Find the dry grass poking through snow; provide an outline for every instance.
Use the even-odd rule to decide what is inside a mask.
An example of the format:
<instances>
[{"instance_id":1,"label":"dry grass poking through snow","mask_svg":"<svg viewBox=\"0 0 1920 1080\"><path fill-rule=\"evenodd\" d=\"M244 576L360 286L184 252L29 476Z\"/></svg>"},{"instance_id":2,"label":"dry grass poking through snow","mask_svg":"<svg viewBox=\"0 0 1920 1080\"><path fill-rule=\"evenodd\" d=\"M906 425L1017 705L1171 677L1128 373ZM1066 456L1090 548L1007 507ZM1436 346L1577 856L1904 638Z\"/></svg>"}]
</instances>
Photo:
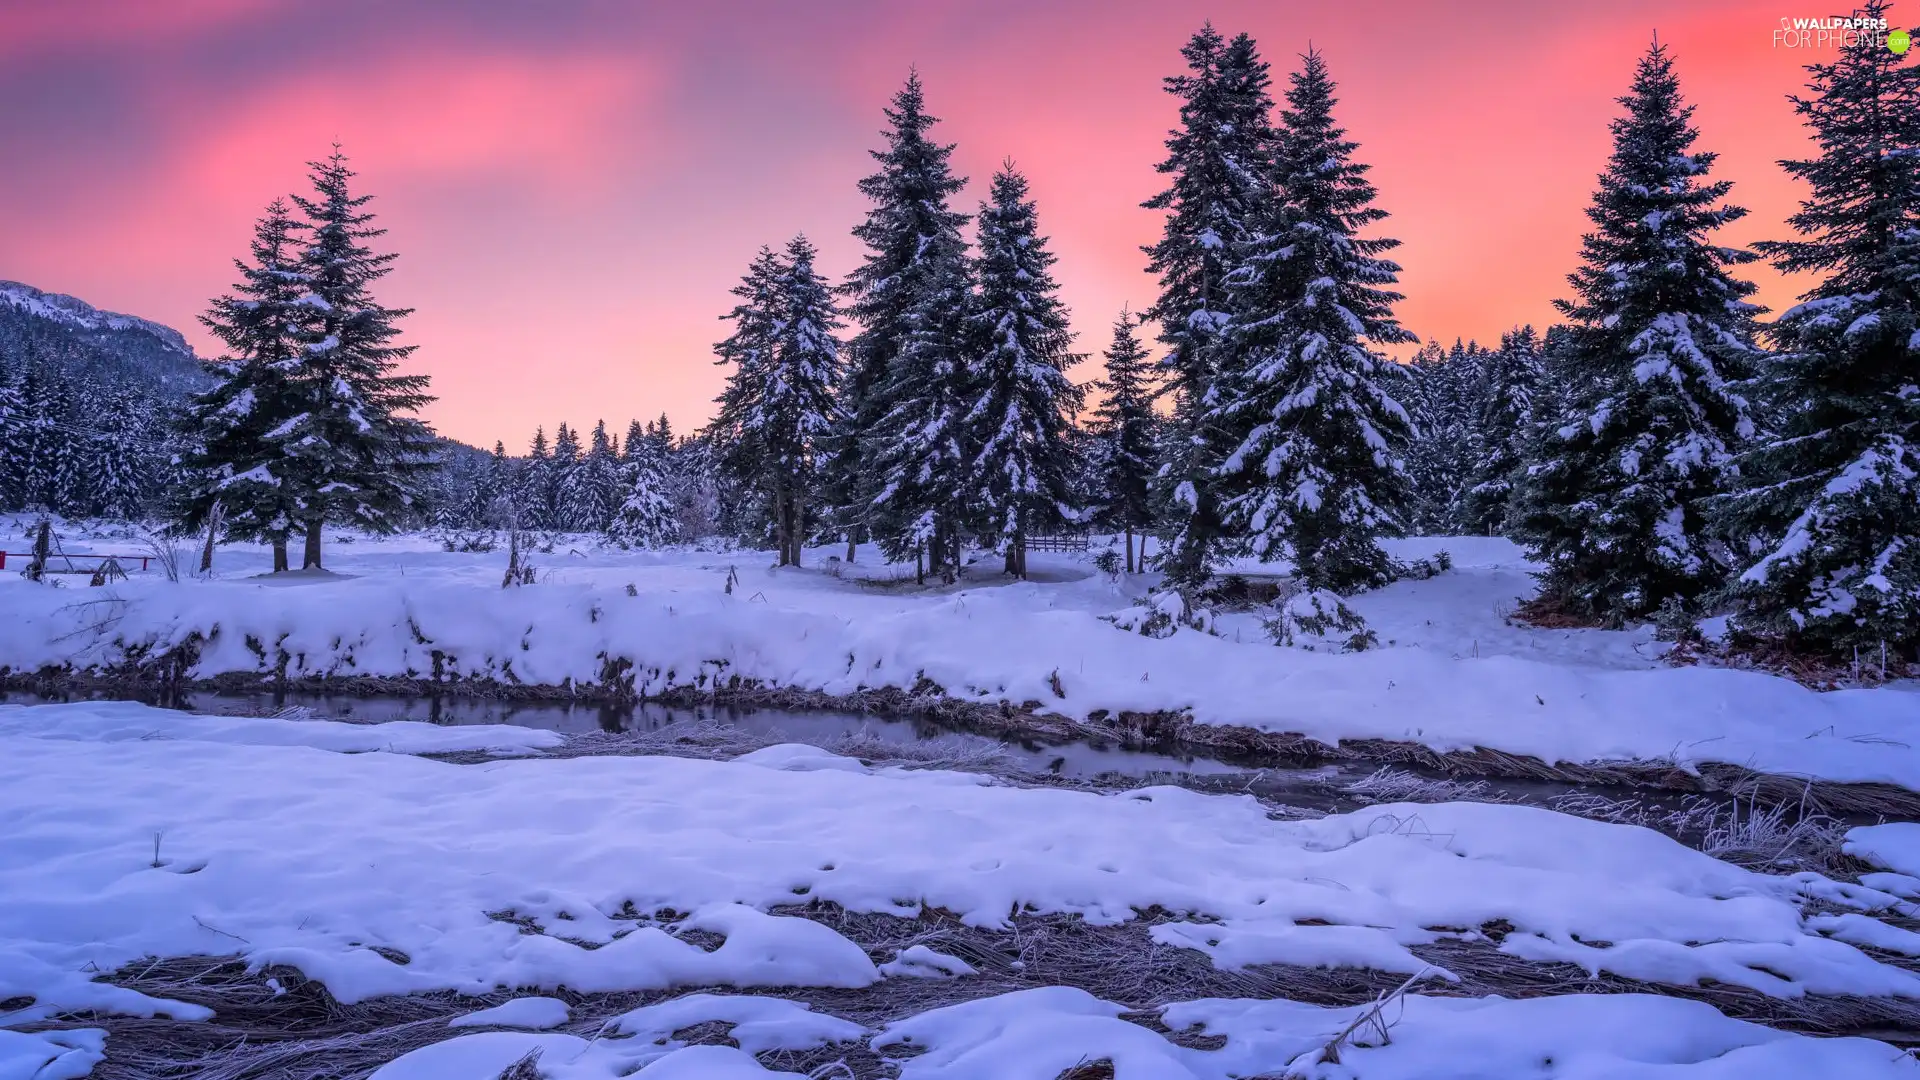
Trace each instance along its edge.
<instances>
[{"instance_id":1,"label":"dry grass poking through snow","mask_svg":"<svg viewBox=\"0 0 1920 1080\"><path fill-rule=\"evenodd\" d=\"M1284 998L1324 1005L1356 1005L1401 986L1403 974L1267 965L1232 971L1218 969L1200 952L1152 941L1150 928L1174 917L1159 913L1120 926L1095 926L1069 916L1022 916L1007 930L980 930L938 910L916 918L852 913L827 904L780 909L824 923L862 946L879 963L916 944L959 958L978 973L954 979L894 978L867 988L772 991L872 1029L944 1005L1039 986L1075 986L1131 1009L1125 1018L1190 1045L1209 1046L1205 1038L1169 1032L1158 1020L1159 1005L1208 997ZM109 1032L108 1057L93 1074L103 1080L348 1080L413 1049L453 1036L448 1019L516 996L503 992L479 998L442 994L381 998L345 1006L289 968L251 972L233 959L195 957L132 965L109 980L147 994L209 1006L217 1015L203 1024L119 1017L85 1018L72 1026L104 1026ZM1709 1002L1731 1017L1813 1034L1864 1034L1910 1045L1920 1043L1920 1002L1884 997L1775 998L1725 986L1672 987L1588 974L1572 965L1533 962L1496 951L1501 928L1490 924L1479 941L1447 941L1413 949L1422 959L1462 976L1457 984L1432 977L1417 988L1426 995L1533 997L1567 993L1657 993ZM863 1043L844 1043L806 1051L763 1054L766 1066L818 1076L873 1080L896 1076L898 1068ZM670 992L595 994L556 993L573 1008L566 1032L592 1038L612 1016L703 989L685 986ZM707 1024L675 1033L688 1042L729 1042L725 1024Z\"/></svg>"}]
</instances>

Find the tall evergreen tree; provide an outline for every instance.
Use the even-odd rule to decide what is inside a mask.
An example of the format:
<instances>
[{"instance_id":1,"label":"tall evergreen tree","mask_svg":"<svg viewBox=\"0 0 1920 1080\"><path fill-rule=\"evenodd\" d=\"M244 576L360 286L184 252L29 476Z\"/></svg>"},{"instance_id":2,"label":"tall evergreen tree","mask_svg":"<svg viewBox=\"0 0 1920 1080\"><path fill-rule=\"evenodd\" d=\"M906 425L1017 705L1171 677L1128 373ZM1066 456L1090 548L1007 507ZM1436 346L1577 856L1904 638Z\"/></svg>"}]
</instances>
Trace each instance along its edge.
<instances>
[{"instance_id":1,"label":"tall evergreen tree","mask_svg":"<svg viewBox=\"0 0 1920 1080\"><path fill-rule=\"evenodd\" d=\"M269 435L297 418L304 406L292 379L301 362L301 333L309 317L309 280L301 264L298 236L302 228L283 200L274 200L256 224L249 261L235 260L241 278L230 294L214 300L201 321L225 349L224 356L206 365L214 384L188 401L178 426L183 449L174 464L183 483L175 494L168 514L179 528L198 532L218 503L226 534L235 538L265 541L272 546L274 572L288 570L288 540L294 529L306 520L301 488L282 441Z\"/></svg>"},{"instance_id":2,"label":"tall evergreen tree","mask_svg":"<svg viewBox=\"0 0 1920 1080\"><path fill-rule=\"evenodd\" d=\"M1238 547L1264 559L1289 553L1304 584L1343 593L1391 581L1392 565L1377 539L1400 530L1408 495L1403 456L1410 430L1408 415L1396 397L1400 368L1370 346L1414 341L1392 316L1398 266L1381 256L1399 241L1359 234L1388 215L1373 205L1374 190L1332 113L1334 85L1318 52L1308 52L1291 79L1276 145L1274 175L1277 198L1256 220L1256 229L1236 246L1241 263L1228 277L1233 312L1217 344L1218 381L1208 422L1238 436L1238 445L1213 472L1223 517Z\"/></svg>"},{"instance_id":3,"label":"tall evergreen tree","mask_svg":"<svg viewBox=\"0 0 1920 1080\"><path fill-rule=\"evenodd\" d=\"M503 442L497 442L485 464L475 472L472 486L460 515L464 522L473 527L492 528L507 524L498 512L500 501L510 494L512 481L511 464L506 454Z\"/></svg>"},{"instance_id":4,"label":"tall evergreen tree","mask_svg":"<svg viewBox=\"0 0 1920 1080\"><path fill-rule=\"evenodd\" d=\"M741 536L746 530L736 527L734 518L751 499L737 491L732 481L723 474L717 463L719 455L714 441L707 433L696 433L675 447L672 491L677 537L688 540L723 534Z\"/></svg>"},{"instance_id":5,"label":"tall evergreen tree","mask_svg":"<svg viewBox=\"0 0 1920 1080\"><path fill-rule=\"evenodd\" d=\"M965 178L952 175L950 157L954 146L933 141L928 135L937 119L926 112L922 84L915 71L884 112L889 125L884 149L871 152L880 170L859 182L860 191L874 203L866 218L853 232L869 250L842 289L848 298L847 311L862 329L848 344L848 369L841 396L841 430L835 439L830 467L830 497L841 510L839 524L847 531L851 559L854 543L877 513L876 500L885 492L884 467L873 456L886 446L874 436L912 387L901 379L898 363L910 336L934 334L957 331L957 326L936 332L935 326L958 322L960 311L937 311L937 305L965 295L964 244L960 232L968 217L949 208L949 200L965 186ZM898 535L889 550L901 551Z\"/></svg>"},{"instance_id":6,"label":"tall evergreen tree","mask_svg":"<svg viewBox=\"0 0 1920 1080\"><path fill-rule=\"evenodd\" d=\"M646 427L639 419L631 419L624 439L622 444L621 459L623 465L631 462L636 454L641 451L643 441L647 438Z\"/></svg>"},{"instance_id":7,"label":"tall evergreen tree","mask_svg":"<svg viewBox=\"0 0 1920 1080\"><path fill-rule=\"evenodd\" d=\"M92 512L99 516L131 521L142 517L152 485L150 463L158 446L144 399L123 387L107 392L96 411L102 427L95 440L87 471L91 479Z\"/></svg>"},{"instance_id":8,"label":"tall evergreen tree","mask_svg":"<svg viewBox=\"0 0 1920 1080\"><path fill-rule=\"evenodd\" d=\"M715 345L716 365L734 365L721 395L715 399L719 408L707 431L720 451L719 467L746 494L745 505L735 509L735 534L755 546L773 540L781 565L786 565L790 547L777 535L781 516L769 490L767 452L761 432L753 429L762 412L774 369L773 340L779 324L780 290L786 268L771 247L761 246L740 283L730 291L740 300L721 320L732 323L732 334Z\"/></svg>"},{"instance_id":9,"label":"tall evergreen tree","mask_svg":"<svg viewBox=\"0 0 1920 1080\"><path fill-rule=\"evenodd\" d=\"M598 422L590 435L588 445L577 466L568 472L562 483L559 494L562 521L565 528L580 532L606 531L623 496L624 487L618 459L603 420Z\"/></svg>"},{"instance_id":10,"label":"tall evergreen tree","mask_svg":"<svg viewBox=\"0 0 1920 1080\"><path fill-rule=\"evenodd\" d=\"M661 547L676 539L675 508L669 492L670 482L664 456L655 440L646 438L622 469L624 486L621 501L608 528L609 536L622 546L649 549Z\"/></svg>"},{"instance_id":11,"label":"tall evergreen tree","mask_svg":"<svg viewBox=\"0 0 1920 1080\"><path fill-rule=\"evenodd\" d=\"M1226 280L1236 261L1235 247L1250 235L1252 218L1267 204L1272 146L1270 76L1253 40L1243 33L1228 42L1208 23L1181 49L1189 71L1165 79L1166 90L1180 100L1180 124L1166 140L1168 156L1155 168L1171 178L1169 186L1142 205L1167 212L1161 240L1146 249L1149 272L1160 276L1161 294L1146 316L1159 322L1174 399L1173 431L1160 481L1170 536L1163 563L1170 579L1185 586L1198 585L1208 577L1222 527L1209 473L1233 450L1234 439L1208 422L1214 385L1213 343L1229 317Z\"/></svg>"},{"instance_id":12,"label":"tall evergreen tree","mask_svg":"<svg viewBox=\"0 0 1920 1080\"><path fill-rule=\"evenodd\" d=\"M734 363L712 431L723 434L726 448L721 465L741 487L761 497L782 565L799 565L818 479L817 467L821 451L836 429L835 387L839 379L839 345L833 333L840 326L830 287L814 268L815 249L802 235L789 243L783 259L764 247L735 293L743 301L726 317L734 323L735 333L715 347L721 363Z\"/></svg>"},{"instance_id":13,"label":"tall evergreen tree","mask_svg":"<svg viewBox=\"0 0 1920 1080\"><path fill-rule=\"evenodd\" d=\"M1114 325L1112 341L1105 354L1105 378L1095 386L1105 397L1091 418L1091 430L1096 440L1099 471L1093 487L1103 523L1123 531L1125 539L1125 568L1128 573L1145 568L1135 561L1134 536L1154 523L1154 507L1150 486L1158 466L1157 456L1158 420L1153 411L1154 369L1146 348L1135 332L1140 320L1123 310Z\"/></svg>"},{"instance_id":14,"label":"tall evergreen tree","mask_svg":"<svg viewBox=\"0 0 1920 1080\"><path fill-rule=\"evenodd\" d=\"M621 470L621 448L617 436L610 433L604 420L598 420L589 440L586 462L591 468L591 479L595 489L595 498L607 508L600 526L604 529L613 511L619 504L624 486Z\"/></svg>"},{"instance_id":15,"label":"tall evergreen tree","mask_svg":"<svg viewBox=\"0 0 1920 1080\"><path fill-rule=\"evenodd\" d=\"M24 507L28 509L55 510L56 477L65 470L64 464L69 458L67 447L69 437L58 421L64 418L64 402L60 383L35 366L29 366L20 386L25 415L22 460L19 483Z\"/></svg>"},{"instance_id":16,"label":"tall evergreen tree","mask_svg":"<svg viewBox=\"0 0 1920 1080\"><path fill-rule=\"evenodd\" d=\"M649 422L646 428L647 437L654 442L656 448L664 453L673 451L675 443L669 419L666 413L662 412L657 420Z\"/></svg>"},{"instance_id":17,"label":"tall evergreen tree","mask_svg":"<svg viewBox=\"0 0 1920 1080\"><path fill-rule=\"evenodd\" d=\"M43 418L39 439L39 475L37 479L43 504L56 513L75 516L85 514L82 504L87 492L85 461L87 433L73 422L73 390L64 379L50 378L42 384L44 393L38 411Z\"/></svg>"},{"instance_id":18,"label":"tall evergreen tree","mask_svg":"<svg viewBox=\"0 0 1920 1080\"><path fill-rule=\"evenodd\" d=\"M1820 147L1817 157L1781 163L1812 190L1790 222L1799 238L1757 245L1785 272L1819 272L1821 281L1770 328L1780 350L1763 368L1760 384L1773 429L1742 463L1752 486L1730 504L1736 528L1756 546L1738 582L1742 626L1834 652L1880 646L1910 652L1920 645L1920 66L1864 34L1833 62L1810 65L1810 96L1791 98ZM1859 15L1884 20L1889 5L1869 0Z\"/></svg>"},{"instance_id":19,"label":"tall evergreen tree","mask_svg":"<svg viewBox=\"0 0 1920 1080\"><path fill-rule=\"evenodd\" d=\"M1431 342L1418 350L1405 368L1404 402L1416 430L1407 454L1407 470L1415 492L1407 515L1410 530L1431 535L1466 529L1461 518L1465 489L1472 483L1475 424L1485 403L1485 389L1491 352L1474 342L1457 339L1450 349Z\"/></svg>"},{"instance_id":20,"label":"tall evergreen tree","mask_svg":"<svg viewBox=\"0 0 1920 1080\"><path fill-rule=\"evenodd\" d=\"M980 390L971 354L971 277L963 248L936 255L920 273L921 300L905 316L908 332L877 396L887 407L862 442L861 458L870 463L879 490L871 500L869 524L885 555L898 562L910 558L948 581L960 570L964 526L969 514L967 485L975 456L966 419Z\"/></svg>"},{"instance_id":21,"label":"tall evergreen tree","mask_svg":"<svg viewBox=\"0 0 1920 1080\"><path fill-rule=\"evenodd\" d=\"M1412 532L1430 535L1445 532L1451 497L1456 485L1452 471L1455 454L1446 441L1450 406L1448 390L1450 382L1444 374L1449 354L1436 342L1427 342L1416 351L1406 366L1403 404L1409 414L1414 436L1407 452L1407 472L1414 492L1407 523Z\"/></svg>"},{"instance_id":22,"label":"tall evergreen tree","mask_svg":"<svg viewBox=\"0 0 1920 1080\"><path fill-rule=\"evenodd\" d=\"M425 475L435 466L433 435L428 425L409 414L431 402L427 376L395 374L395 369L415 348L394 343L400 332L395 322L411 312L379 305L370 287L391 270L394 253L375 254L365 243L384 234L364 208L371 195L352 195L348 181L355 175L337 147L328 160L310 163L314 198L294 197L306 218L310 237L299 264L310 292L301 301L311 314L302 331L303 350L286 375L296 414L267 433L291 473L281 481L293 485L306 534L303 568L322 567L322 524L332 521L386 534L406 525Z\"/></svg>"},{"instance_id":23,"label":"tall evergreen tree","mask_svg":"<svg viewBox=\"0 0 1920 1080\"><path fill-rule=\"evenodd\" d=\"M968 486L974 497L969 514L979 531L1003 548L1007 573L1026 578L1026 537L1081 517L1075 483L1077 464L1068 433L1085 395L1064 373L1082 358L1068 351L1073 336L1050 269L1056 260L1040 231L1026 179L1009 165L993 177L990 200L982 205L978 219L977 300L971 315L978 393L965 419L974 456Z\"/></svg>"},{"instance_id":24,"label":"tall evergreen tree","mask_svg":"<svg viewBox=\"0 0 1920 1080\"><path fill-rule=\"evenodd\" d=\"M1522 326L1503 335L1499 350L1488 355L1479 368L1484 387L1468 438L1469 461L1456 519L1460 531L1472 535L1494 535L1505 531L1514 483L1526 461L1527 441L1534 422L1534 400L1540 381L1540 345L1532 326Z\"/></svg>"},{"instance_id":25,"label":"tall evergreen tree","mask_svg":"<svg viewBox=\"0 0 1920 1080\"><path fill-rule=\"evenodd\" d=\"M540 530L553 528L553 509L556 495L554 465L543 427L539 427L530 445L528 458L520 472L517 488L516 511L521 527Z\"/></svg>"},{"instance_id":26,"label":"tall evergreen tree","mask_svg":"<svg viewBox=\"0 0 1920 1080\"><path fill-rule=\"evenodd\" d=\"M1647 615L1668 602L1690 603L1720 582L1723 572L1710 555L1704 499L1724 485L1736 445L1753 431L1744 400L1731 385L1753 366L1751 284L1732 277L1730 269L1757 256L1710 242L1709 233L1745 213L1724 200L1732 184L1704 179L1716 155L1689 150L1697 137L1667 49L1656 43L1640 61L1621 117L1613 121L1614 151L1588 214L1595 228L1583 238L1583 264L1570 278L1577 298L1556 303L1574 324L1568 362L1573 386L1545 459L1531 466L1513 531L1544 565L1542 595L1570 612L1615 621Z\"/></svg>"},{"instance_id":27,"label":"tall evergreen tree","mask_svg":"<svg viewBox=\"0 0 1920 1080\"><path fill-rule=\"evenodd\" d=\"M27 500L26 489L30 427L25 399L14 372L0 369L0 511L16 511L24 508Z\"/></svg>"},{"instance_id":28,"label":"tall evergreen tree","mask_svg":"<svg viewBox=\"0 0 1920 1080\"><path fill-rule=\"evenodd\" d=\"M562 421L557 427L550 461L556 489L556 501L558 485L564 481L566 474L577 466L581 457L581 446L577 435L566 422Z\"/></svg>"}]
</instances>

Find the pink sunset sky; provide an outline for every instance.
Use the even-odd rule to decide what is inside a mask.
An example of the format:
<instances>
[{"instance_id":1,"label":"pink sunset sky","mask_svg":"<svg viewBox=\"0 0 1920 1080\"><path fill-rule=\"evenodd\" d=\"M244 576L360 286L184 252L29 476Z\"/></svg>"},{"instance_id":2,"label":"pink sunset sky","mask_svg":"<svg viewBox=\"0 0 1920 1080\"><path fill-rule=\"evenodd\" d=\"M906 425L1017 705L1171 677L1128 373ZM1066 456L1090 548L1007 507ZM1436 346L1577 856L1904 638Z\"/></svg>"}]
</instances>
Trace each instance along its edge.
<instances>
[{"instance_id":1,"label":"pink sunset sky","mask_svg":"<svg viewBox=\"0 0 1920 1080\"><path fill-rule=\"evenodd\" d=\"M304 163L341 141L400 258L379 296L418 312L403 324L439 399L426 416L448 436L521 450L534 426L668 414L682 433L703 424L725 373L710 357L733 286L756 249L805 231L836 278L854 266L860 249L848 233L867 207L855 187L880 142L881 108L914 65L969 186L961 208L973 210L995 166L1009 157L1029 175L1084 351L1097 354L1120 307L1145 308L1157 293L1138 247L1158 236L1160 216L1138 206L1163 183L1153 169L1176 110L1160 81L1181 69L1178 48L1203 21L1256 36L1280 83L1309 42L1323 51L1340 86L1340 116L1372 171L1404 271L1402 321L1423 338L1492 340L1516 322L1548 323L1576 257L1585 206L1609 149L1608 118L1653 33L1672 46L1702 139L1750 215L1722 237L1735 244L1778 235L1801 192L1773 163L1810 147L1787 101L1815 52L1774 47L1780 17L1828 13L1757 2L1186 4L1083 0L927 4L832 0L817 3L411 2L212 0L0 0L0 276L176 326L206 353L196 315L231 282L255 216L271 198L305 188ZM1780 309L1799 288L1761 267L1759 301Z\"/></svg>"}]
</instances>

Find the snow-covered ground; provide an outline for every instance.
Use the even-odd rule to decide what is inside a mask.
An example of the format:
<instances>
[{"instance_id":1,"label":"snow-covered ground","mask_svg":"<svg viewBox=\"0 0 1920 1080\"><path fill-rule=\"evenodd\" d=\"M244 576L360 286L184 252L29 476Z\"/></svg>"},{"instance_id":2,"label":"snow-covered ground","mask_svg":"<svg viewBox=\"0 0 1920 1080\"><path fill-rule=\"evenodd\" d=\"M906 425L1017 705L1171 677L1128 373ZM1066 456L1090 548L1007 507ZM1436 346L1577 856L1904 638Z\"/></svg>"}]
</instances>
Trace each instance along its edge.
<instances>
[{"instance_id":1,"label":"snow-covered ground","mask_svg":"<svg viewBox=\"0 0 1920 1080\"><path fill-rule=\"evenodd\" d=\"M79 577L54 590L0 574L0 666L106 668L201 639L192 677L237 673L452 678L586 685L606 679L610 661L631 661L638 689L649 694L732 679L835 693L935 682L956 698L1033 703L1077 719L1120 710L1187 712L1196 722L1300 733L1325 741L1366 738L1415 741L1442 751L1485 747L1557 761L1672 760L1683 766L1720 761L1768 772L1920 788L1920 694L1910 685L1820 693L1760 672L1663 666L1651 631L1541 630L1505 618L1531 587L1527 565L1513 544L1493 538L1413 538L1390 545L1403 559L1449 551L1452 571L1354 598L1383 647L1357 655L1272 646L1253 615L1223 615L1216 637L1184 629L1163 640L1128 633L1101 619L1138 601L1151 580L1110 578L1079 555L1033 553L1034 581L1013 584L982 564L978 577L944 589L876 584L874 579L911 577L907 568L874 565L871 551L850 567L836 567L833 548L810 551L808 569L770 570L764 552L624 552L577 539L538 556L540 585L500 590L504 553L447 553L425 535L329 544L330 576L263 579L268 555L255 547L222 548L215 580L170 584L152 574L93 590ZM74 539L70 549L121 550L129 541Z\"/></svg>"},{"instance_id":2,"label":"snow-covered ground","mask_svg":"<svg viewBox=\"0 0 1920 1080\"><path fill-rule=\"evenodd\" d=\"M136 704L0 707L0 1000L32 999L0 1017L0 1080L82 1076L103 1051L98 1031L19 1031L63 1011L205 1020L206 1009L117 989L96 977L148 956L239 955L255 966L294 967L344 1002L434 990L456 993L863 987L934 975L968 980L968 966L923 948L876 956L826 923L773 910L812 901L909 919L936 907L983 928L1031 915L1070 914L1104 926L1169 911L1151 930L1161 947L1199 951L1221 968L1273 963L1420 973L1437 989L1450 977L1408 950L1448 938L1496 947L1480 928L1501 925L1498 952L1523 961L1565 961L1661 986L1711 981L1773 996L1920 997L1920 977L1855 945L1920 956L1920 936L1881 920L1911 907L1890 892L1811 875L1765 876L1720 862L1649 830L1498 804L1389 805L1313 820L1277 820L1255 799L1156 787L1115 794L1010 786L967 773L872 768L807 746L773 747L727 763L662 757L545 758L540 731L399 724L347 729L308 721L184 719ZM598 1033L447 1030L447 1039L384 1066L381 1080L495 1075L536 1048L548 1078L769 1076L753 1052L861 1040L883 1053L924 1050L901 1061L902 1079L1052 1080L1077 1063L1110 1059L1119 1078L1221 1078L1281 1072L1331 1079L1455 1076L1681 1077L1917 1076L1920 1065L1882 1042L1810 1039L1728 1019L1706 1004L1645 995L1577 995L1527 1001L1406 996L1321 1062L1322 1049L1362 1013L1280 1000L1202 1000L1160 1007L1166 1028L1226 1036L1221 1049L1184 1048L1077 988L1041 988L903 1016L875 1031L783 998L692 995L608 1019ZM549 1030L569 1022L563 1001L526 1001L469 1024ZM1914 870L1912 836L1860 831L1861 855ZM739 1047L680 1047L671 1034L708 1020L732 1024ZM459 765L413 756L450 746L501 751L490 763ZM678 936L697 929L725 939L710 951Z\"/></svg>"}]
</instances>

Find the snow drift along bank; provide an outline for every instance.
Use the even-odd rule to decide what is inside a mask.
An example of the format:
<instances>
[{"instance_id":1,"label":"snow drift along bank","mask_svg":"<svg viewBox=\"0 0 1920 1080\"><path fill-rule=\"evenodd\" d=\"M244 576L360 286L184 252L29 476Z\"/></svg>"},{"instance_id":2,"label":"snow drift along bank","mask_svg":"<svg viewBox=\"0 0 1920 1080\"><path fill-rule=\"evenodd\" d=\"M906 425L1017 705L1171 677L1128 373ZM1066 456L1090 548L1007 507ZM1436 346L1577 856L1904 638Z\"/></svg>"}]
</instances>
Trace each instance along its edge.
<instances>
[{"instance_id":1,"label":"snow drift along bank","mask_svg":"<svg viewBox=\"0 0 1920 1080\"><path fill-rule=\"evenodd\" d=\"M863 688L937 686L953 698L987 704L1038 702L1042 709L1082 720L1097 712L1186 712L1198 723L1297 733L1328 743L1349 739L1402 740L1444 751L1483 747L1560 762L1671 758L1685 767L1711 762L1841 782L1881 782L1920 791L1920 694L1898 688L1820 693L1762 673L1705 668L1605 671L1504 656L1464 659L1406 647L1342 656L1230 641L1184 630L1162 641L1125 633L1086 611L1052 609L1034 589L984 589L914 601L900 610L841 615L822 593L749 598L718 591L639 591L556 585L502 591L446 582L362 579L286 588L241 581L182 585L143 581L87 591L5 587L10 618L0 628L0 666L17 673L47 669L174 679L380 676L451 684L464 681L611 689L641 697L739 684L847 694Z\"/></svg>"}]
</instances>

